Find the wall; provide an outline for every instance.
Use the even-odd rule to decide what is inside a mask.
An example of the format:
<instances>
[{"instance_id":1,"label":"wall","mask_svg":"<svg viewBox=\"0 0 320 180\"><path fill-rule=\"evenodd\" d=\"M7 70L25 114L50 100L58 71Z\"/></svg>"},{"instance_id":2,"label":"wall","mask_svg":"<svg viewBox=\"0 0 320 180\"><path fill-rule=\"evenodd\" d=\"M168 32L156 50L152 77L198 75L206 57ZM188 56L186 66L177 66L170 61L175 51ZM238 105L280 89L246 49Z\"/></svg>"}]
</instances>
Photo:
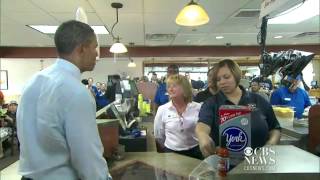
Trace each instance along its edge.
<instances>
[{"instance_id":1,"label":"wall","mask_svg":"<svg viewBox=\"0 0 320 180\"><path fill-rule=\"evenodd\" d=\"M6 102L13 100L19 100L20 95L22 91L24 84L36 73L41 70L41 64L40 59L11 59L1 58L1 70L8 70L8 90L2 90L3 94L4 92ZM142 61L145 59L139 59L135 58L134 61L138 66L134 68L128 68L127 66L128 62L128 58L121 58L116 62L110 58L101 58L97 63L94 71L90 72L86 72L82 74L82 78L93 77L94 81L106 82L108 75L113 74L128 75L134 77L138 77L142 76ZM43 68L47 67L54 63L55 59L43 59Z\"/></svg>"}]
</instances>

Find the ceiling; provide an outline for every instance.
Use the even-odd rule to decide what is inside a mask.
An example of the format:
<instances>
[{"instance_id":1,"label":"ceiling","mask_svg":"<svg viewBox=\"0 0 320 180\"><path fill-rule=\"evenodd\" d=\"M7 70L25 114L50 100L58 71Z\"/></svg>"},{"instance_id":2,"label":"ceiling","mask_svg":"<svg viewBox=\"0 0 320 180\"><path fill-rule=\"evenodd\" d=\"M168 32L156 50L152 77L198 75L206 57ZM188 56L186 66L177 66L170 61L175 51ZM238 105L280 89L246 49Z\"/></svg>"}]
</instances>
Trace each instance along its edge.
<instances>
[{"instance_id":1,"label":"ceiling","mask_svg":"<svg viewBox=\"0 0 320 180\"><path fill-rule=\"evenodd\" d=\"M114 30L114 34L121 37L121 41L128 45L131 41L137 46L214 46L226 45L228 42L232 45L257 45L256 38L259 30L258 25L258 17L252 17L246 18L234 17L240 10L247 9L260 9L261 0L202 0L198 1L208 12L210 19L209 23L202 26L191 28L182 27L175 24L175 18L178 13L190 0L84 0L1 0L1 9L0 13L1 17L1 26L0 30L1 34L0 45L5 46L34 47L49 47L54 46L52 36L41 33L26 26L31 24L54 25L58 25L62 22L67 20L74 19L76 9L80 6L84 8L87 13L89 25L105 25L109 31L116 20L116 11L111 6L111 2L118 2L123 3L123 8L119 10L119 21ZM306 21L293 25L268 25L267 45L315 44L320 44L320 38L319 34L311 36L304 36L299 38L295 38L296 35L306 32L320 32L319 15ZM99 35L100 46L109 46L114 42L110 35ZM277 35L281 35L285 38L279 39L273 39ZM214 37L223 35L224 39L217 39ZM160 36L156 34L165 34Z\"/></svg>"}]
</instances>

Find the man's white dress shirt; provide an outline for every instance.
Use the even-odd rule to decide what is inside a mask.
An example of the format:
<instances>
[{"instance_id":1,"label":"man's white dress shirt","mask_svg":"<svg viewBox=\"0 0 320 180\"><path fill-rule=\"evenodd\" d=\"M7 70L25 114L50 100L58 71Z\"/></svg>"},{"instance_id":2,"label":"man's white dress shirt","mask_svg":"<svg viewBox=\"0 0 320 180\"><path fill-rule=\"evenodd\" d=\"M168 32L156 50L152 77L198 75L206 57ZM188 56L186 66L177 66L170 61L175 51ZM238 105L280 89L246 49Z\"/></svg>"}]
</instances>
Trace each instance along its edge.
<instances>
[{"instance_id":1,"label":"man's white dress shirt","mask_svg":"<svg viewBox=\"0 0 320 180\"><path fill-rule=\"evenodd\" d=\"M81 75L79 68L67 61L62 59L58 59L53 65L36 74L25 86L17 112L17 125L18 137L20 141L20 155L19 174L36 180L40 179L51 180L72 180L76 179L87 180L104 180L108 179L108 169L107 164L103 156L103 147L99 135L95 119L96 111L95 102L90 93L80 81Z\"/></svg>"}]
</instances>

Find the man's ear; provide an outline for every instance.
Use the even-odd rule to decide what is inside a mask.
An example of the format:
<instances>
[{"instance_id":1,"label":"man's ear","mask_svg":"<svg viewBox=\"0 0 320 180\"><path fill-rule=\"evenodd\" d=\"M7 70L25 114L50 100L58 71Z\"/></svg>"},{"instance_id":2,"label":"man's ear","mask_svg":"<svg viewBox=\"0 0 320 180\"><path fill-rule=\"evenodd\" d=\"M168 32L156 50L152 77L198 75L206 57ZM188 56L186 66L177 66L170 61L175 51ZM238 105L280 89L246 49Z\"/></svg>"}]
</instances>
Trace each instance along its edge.
<instances>
[{"instance_id":1,"label":"man's ear","mask_svg":"<svg viewBox=\"0 0 320 180\"><path fill-rule=\"evenodd\" d=\"M76 52L76 54L82 54L83 50L82 44L80 44L75 47L74 52Z\"/></svg>"},{"instance_id":2,"label":"man's ear","mask_svg":"<svg viewBox=\"0 0 320 180\"><path fill-rule=\"evenodd\" d=\"M84 53L86 49L86 44L82 43L78 46L80 46L81 53Z\"/></svg>"}]
</instances>

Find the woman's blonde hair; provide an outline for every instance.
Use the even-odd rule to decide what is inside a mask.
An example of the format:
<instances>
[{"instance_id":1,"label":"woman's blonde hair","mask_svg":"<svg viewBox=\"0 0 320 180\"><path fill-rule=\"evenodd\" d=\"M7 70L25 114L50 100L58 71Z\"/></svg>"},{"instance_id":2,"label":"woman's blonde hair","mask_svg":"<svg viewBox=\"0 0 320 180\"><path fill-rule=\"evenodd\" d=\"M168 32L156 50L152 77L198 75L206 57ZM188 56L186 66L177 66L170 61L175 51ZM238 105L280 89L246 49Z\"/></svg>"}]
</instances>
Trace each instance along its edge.
<instances>
[{"instance_id":1,"label":"woman's blonde hair","mask_svg":"<svg viewBox=\"0 0 320 180\"><path fill-rule=\"evenodd\" d=\"M217 93L219 90L217 84L217 75L220 68L227 66L230 70L236 82L237 87L239 85L242 73L240 68L238 64L234 61L230 59L225 59L221 61L219 61L216 65L215 63L212 69L213 73L212 78L211 89L212 87L213 91Z\"/></svg>"},{"instance_id":2,"label":"woman's blonde hair","mask_svg":"<svg viewBox=\"0 0 320 180\"><path fill-rule=\"evenodd\" d=\"M172 84L176 84L182 86L184 97L184 101L187 103L192 102L192 95L193 97L192 91L192 87L190 83L186 77L178 74L174 75L172 75L168 77L167 82L167 88Z\"/></svg>"}]
</instances>

